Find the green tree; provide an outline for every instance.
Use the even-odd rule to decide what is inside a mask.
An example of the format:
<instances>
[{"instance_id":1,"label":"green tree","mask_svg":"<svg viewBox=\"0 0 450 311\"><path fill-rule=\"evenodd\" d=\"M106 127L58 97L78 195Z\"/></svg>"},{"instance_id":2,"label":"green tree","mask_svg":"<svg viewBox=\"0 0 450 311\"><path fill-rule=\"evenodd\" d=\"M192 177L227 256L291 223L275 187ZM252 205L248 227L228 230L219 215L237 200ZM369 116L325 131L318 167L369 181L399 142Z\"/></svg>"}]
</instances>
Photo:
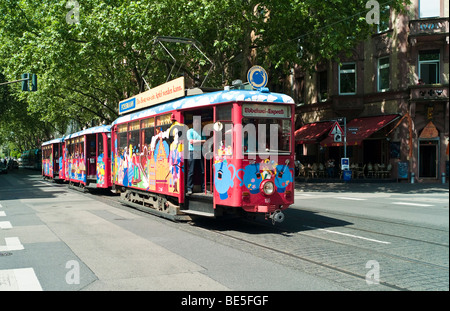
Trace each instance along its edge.
<instances>
[{"instance_id":1,"label":"green tree","mask_svg":"<svg viewBox=\"0 0 450 311\"><path fill-rule=\"evenodd\" d=\"M191 1L171 0L79 0L79 23L68 23L67 18L72 6L67 7L68 0L0 0L0 71L10 80L16 79L24 72L36 73L39 78L38 92L21 92L19 86L10 86L12 97L27 106L30 115L50 124L66 124L71 119L83 126L91 126L102 122L111 123L117 116L117 107L119 101L146 90L146 84L152 87L165 82L174 64L162 46L152 39L161 36L193 38L202 44L202 49L215 65L213 71L205 85L217 87L226 84L237 78L246 80L246 72L252 64L264 65L269 74L269 80L278 82L295 63L307 68L322 60L337 59L342 52L349 51L361 40L367 37L374 29L365 20L366 13L365 0L328 0L324 1L302 0L195 0ZM191 85L201 84L210 66L203 56L187 45L176 43L165 44L178 61L171 75L184 74ZM402 0L389 0L389 5L398 11L405 7Z\"/></svg>"}]
</instances>

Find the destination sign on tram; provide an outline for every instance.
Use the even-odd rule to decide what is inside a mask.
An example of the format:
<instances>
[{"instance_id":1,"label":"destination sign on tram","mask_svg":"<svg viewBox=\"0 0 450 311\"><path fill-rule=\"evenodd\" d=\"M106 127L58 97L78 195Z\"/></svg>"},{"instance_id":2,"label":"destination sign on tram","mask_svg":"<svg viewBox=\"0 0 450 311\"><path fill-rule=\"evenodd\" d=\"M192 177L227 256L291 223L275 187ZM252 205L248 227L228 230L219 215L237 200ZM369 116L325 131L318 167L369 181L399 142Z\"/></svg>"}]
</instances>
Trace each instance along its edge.
<instances>
[{"instance_id":1,"label":"destination sign on tram","mask_svg":"<svg viewBox=\"0 0 450 311\"><path fill-rule=\"evenodd\" d=\"M269 105L249 104L243 104L243 117L258 117L281 118L290 118L290 107L283 105L284 106L278 105Z\"/></svg>"}]
</instances>

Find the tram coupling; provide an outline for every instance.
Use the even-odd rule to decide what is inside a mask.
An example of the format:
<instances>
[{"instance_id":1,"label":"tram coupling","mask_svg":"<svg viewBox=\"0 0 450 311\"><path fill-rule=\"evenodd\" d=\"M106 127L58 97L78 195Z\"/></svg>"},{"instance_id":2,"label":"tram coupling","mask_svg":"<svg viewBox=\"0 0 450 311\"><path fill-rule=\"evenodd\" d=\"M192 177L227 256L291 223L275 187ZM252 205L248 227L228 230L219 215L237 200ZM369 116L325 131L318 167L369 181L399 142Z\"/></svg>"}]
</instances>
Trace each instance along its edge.
<instances>
[{"instance_id":1,"label":"tram coupling","mask_svg":"<svg viewBox=\"0 0 450 311\"><path fill-rule=\"evenodd\" d=\"M272 221L272 224L275 225L275 223L282 223L284 221L285 217L284 213L280 210L275 210L274 212L269 215L269 217Z\"/></svg>"}]
</instances>

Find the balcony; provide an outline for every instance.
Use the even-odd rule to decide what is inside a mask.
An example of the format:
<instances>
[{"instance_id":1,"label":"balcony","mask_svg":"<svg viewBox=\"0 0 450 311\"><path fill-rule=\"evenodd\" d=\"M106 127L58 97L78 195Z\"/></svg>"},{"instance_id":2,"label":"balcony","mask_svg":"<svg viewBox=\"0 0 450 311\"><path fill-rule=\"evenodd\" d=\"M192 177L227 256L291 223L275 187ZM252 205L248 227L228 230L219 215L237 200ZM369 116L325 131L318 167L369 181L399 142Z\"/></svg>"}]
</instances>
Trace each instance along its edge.
<instances>
[{"instance_id":1,"label":"balcony","mask_svg":"<svg viewBox=\"0 0 450 311\"><path fill-rule=\"evenodd\" d=\"M424 101L449 101L449 84L432 84L434 85L428 84L430 85L414 85L410 86L410 100L415 102Z\"/></svg>"},{"instance_id":2,"label":"balcony","mask_svg":"<svg viewBox=\"0 0 450 311\"><path fill-rule=\"evenodd\" d=\"M418 42L432 41L439 40L446 40L447 44L449 43L449 18L445 17L440 17L438 18L432 18L413 20L409 22L410 33L409 34L409 40L410 44L414 46Z\"/></svg>"}]
</instances>

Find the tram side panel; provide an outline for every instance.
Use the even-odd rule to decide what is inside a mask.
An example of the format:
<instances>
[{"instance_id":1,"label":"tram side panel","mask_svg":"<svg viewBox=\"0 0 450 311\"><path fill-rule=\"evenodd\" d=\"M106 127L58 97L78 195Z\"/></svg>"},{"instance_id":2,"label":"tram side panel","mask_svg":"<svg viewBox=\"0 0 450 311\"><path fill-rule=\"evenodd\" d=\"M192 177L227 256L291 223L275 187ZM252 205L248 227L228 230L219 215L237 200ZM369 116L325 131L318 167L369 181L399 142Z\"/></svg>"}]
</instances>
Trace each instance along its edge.
<instances>
[{"instance_id":1,"label":"tram side panel","mask_svg":"<svg viewBox=\"0 0 450 311\"><path fill-rule=\"evenodd\" d=\"M111 187L111 164L109 148L110 144L110 133L109 126L100 126L85 130L81 132L70 135L66 141L66 146L65 151L67 155L65 163L65 176L70 182L84 186L95 183L97 188L107 188Z\"/></svg>"},{"instance_id":2,"label":"tram side panel","mask_svg":"<svg viewBox=\"0 0 450 311\"><path fill-rule=\"evenodd\" d=\"M72 183L78 183L86 185L86 170L85 147L84 136L85 135L73 138L70 139L68 149L68 169L69 181Z\"/></svg>"},{"instance_id":3,"label":"tram side panel","mask_svg":"<svg viewBox=\"0 0 450 311\"><path fill-rule=\"evenodd\" d=\"M111 133L97 133L97 140L96 163L96 184L98 188L109 188L112 186L111 175L111 160L110 156L111 154L110 150L111 148Z\"/></svg>"},{"instance_id":4,"label":"tram side panel","mask_svg":"<svg viewBox=\"0 0 450 311\"><path fill-rule=\"evenodd\" d=\"M114 127L112 134L112 173L113 183L116 188L122 187L176 197L181 204L185 195L182 195L183 188L183 166L184 164L183 143L176 137L169 135L172 124L170 120L170 114L154 117L137 121L120 124Z\"/></svg>"},{"instance_id":5,"label":"tram side panel","mask_svg":"<svg viewBox=\"0 0 450 311\"><path fill-rule=\"evenodd\" d=\"M62 138L60 139L56 139L53 141L44 143L42 146L42 176L50 179L59 180L63 180L64 178L63 170L64 166L63 158L62 154L63 146Z\"/></svg>"},{"instance_id":6,"label":"tram side panel","mask_svg":"<svg viewBox=\"0 0 450 311\"><path fill-rule=\"evenodd\" d=\"M49 178L53 179L53 144L49 144L47 145L43 145L42 148L42 175Z\"/></svg>"}]
</instances>

